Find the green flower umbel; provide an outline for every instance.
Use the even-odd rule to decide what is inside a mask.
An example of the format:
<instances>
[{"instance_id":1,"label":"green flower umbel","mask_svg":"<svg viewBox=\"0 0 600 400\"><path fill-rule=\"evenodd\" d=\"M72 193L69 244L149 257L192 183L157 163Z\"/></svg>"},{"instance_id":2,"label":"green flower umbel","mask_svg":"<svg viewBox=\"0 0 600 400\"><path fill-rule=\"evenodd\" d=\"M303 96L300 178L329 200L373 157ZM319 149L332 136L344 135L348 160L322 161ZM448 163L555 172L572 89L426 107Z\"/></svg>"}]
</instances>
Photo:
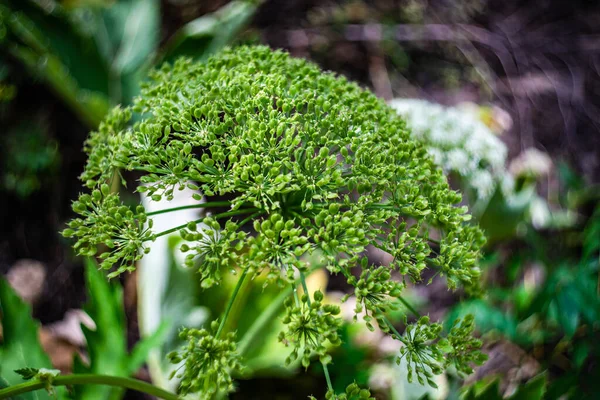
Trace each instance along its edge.
<instances>
[{"instance_id":1,"label":"green flower umbel","mask_svg":"<svg viewBox=\"0 0 600 400\"><path fill-rule=\"evenodd\" d=\"M183 363L177 371L173 372L172 377L177 377L180 381L178 393L185 395L189 393L199 393L205 398L209 398L219 390L227 392L233 390L233 383L230 372L240 369L239 359L236 352L236 346L233 333L229 333L224 337L217 338L211 331L204 329L185 329L180 331L180 339L187 341L180 351L173 352L168 355L170 361L175 364ZM212 331L216 331L217 324L213 324Z\"/></svg>"},{"instance_id":2,"label":"green flower umbel","mask_svg":"<svg viewBox=\"0 0 600 400\"><path fill-rule=\"evenodd\" d=\"M423 270L432 268L445 279L449 288L477 289L480 271L476 265L484 238L478 228L468 224L469 216L458 193L450 189L441 169L436 166L421 143L412 140L403 120L380 99L343 78L321 70L311 63L263 46L228 49L202 63L182 59L154 71L132 107L115 109L85 143L89 161L81 177L93 195L83 194L73 209L82 216L71 223L64 235L76 237L80 254L104 253L106 269L118 264L117 273L133 269L135 261L143 256L148 240L178 231L185 241L186 265L198 269L203 288L222 283L222 273L241 268L240 279L266 271L270 281L285 287L314 269L309 263L313 251L330 272L343 274L358 300L357 312L364 312L365 321L374 329L375 323L387 333L393 332L386 318L408 281L420 281ZM299 357L305 366L315 354L327 363L325 342L337 345L338 308L321 304L319 291L311 302L307 296L287 303L286 328L281 340L293 346L293 358ZM184 331L192 347L176 356L185 362L186 372L182 372L182 392L231 387L226 371L233 367L231 340L221 336L218 340L205 331ZM137 189L153 201L172 200L175 192L187 187L202 192L193 196L199 209L211 209L211 215L161 232L152 232L151 215L176 211L177 207L148 213L141 207L130 211L107 186L123 171L136 171L142 184ZM419 363L420 342L428 343L424 326L409 329L404 357ZM460 335L453 335L451 358L460 363L471 361L468 354L475 346ZM390 266L370 266L365 255L375 247L394 257ZM426 370L439 361L438 353L425 356L433 360Z\"/></svg>"}]
</instances>

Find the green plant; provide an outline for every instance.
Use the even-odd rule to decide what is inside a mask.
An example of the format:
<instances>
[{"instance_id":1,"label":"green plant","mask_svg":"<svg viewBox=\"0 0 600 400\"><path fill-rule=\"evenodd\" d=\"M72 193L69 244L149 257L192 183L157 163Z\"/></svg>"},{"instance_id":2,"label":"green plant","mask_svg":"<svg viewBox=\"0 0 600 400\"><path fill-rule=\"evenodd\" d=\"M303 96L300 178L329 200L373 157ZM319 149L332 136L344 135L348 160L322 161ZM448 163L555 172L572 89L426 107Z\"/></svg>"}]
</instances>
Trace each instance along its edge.
<instances>
[{"instance_id":1,"label":"green plant","mask_svg":"<svg viewBox=\"0 0 600 400\"><path fill-rule=\"evenodd\" d=\"M5 279L0 279L0 304L2 312L1 318L3 337L0 346L0 379L7 384L28 388L32 385L40 385L49 389L66 379L65 384L75 384L80 377L93 375L97 381L85 381L89 383L115 383L114 387L82 386L75 386L70 396L61 388L53 389L53 396L48 396L43 393L36 394L28 393L22 394L20 398L26 399L53 398L58 399L95 400L120 398L124 387L134 387L143 383L127 378L136 372L144 361L149 350L161 342L165 331L164 326L146 339L139 342L129 354L126 341L125 316L122 300L122 288L117 284L109 284L93 260L88 259L85 266L86 284L88 292L88 303L84 306L84 310L95 324L93 328L82 326L85 335L87 347L87 361L76 355L73 371L76 375L66 376L59 376L57 370L53 370L49 358L39 343L37 323L31 318L31 310L14 292ZM0 398L4 398L1 389Z\"/></svg>"},{"instance_id":2,"label":"green plant","mask_svg":"<svg viewBox=\"0 0 600 400\"><path fill-rule=\"evenodd\" d=\"M543 229L536 229L522 220L524 234L519 238L512 238L512 252L502 256L500 246L489 248L485 270L489 282L487 294L483 299L469 300L456 305L448 315L449 321L466 314L473 314L480 329L491 334L495 332L526 350L542 369L548 369L548 389L543 398L550 399L566 398L575 399L596 398L600 390L597 378L599 372L597 362L600 352L597 339L600 316L600 211L597 188L591 185L571 187L572 175L562 182L567 186L565 199L571 199L571 203L561 202L569 214L579 216L574 223L567 225L551 225ZM494 283L493 276L502 276L503 280Z\"/></svg>"},{"instance_id":3,"label":"green plant","mask_svg":"<svg viewBox=\"0 0 600 400\"><path fill-rule=\"evenodd\" d=\"M183 54L196 59L205 58L232 41L249 20L258 7L259 2L238 0L232 2L213 13L202 16L183 26L166 45L164 50L159 49L160 23L160 2L156 0L144 0L57 2L45 3L29 0L20 1L6 0L0 4L0 48L3 53L24 67L34 78L43 82L87 125L95 129L113 104L128 104L139 91L139 84L152 66L163 58L169 59ZM0 97L12 97L14 89L3 85L0 89Z\"/></svg>"},{"instance_id":4,"label":"green plant","mask_svg":"<svg viewBox=\"0 0 600 400\"><path fill-rule=\"evenodd\" d=\"M351 385L345 394L337 395L332 388L327 367L331 360L327 347L339 344L339 307L322 303L323 294L307 292L306 276L322 265L333 274L343 274L358 299L355 312L372 329L379 328L404 345L397 359L404 359L413 376L421 383L434 384L431 378L452 364L460 373L470 373L473 365L483 362L479 341L471 337L474 326L469 319L458 321L446 336L441 326L421 317L401 334L386 316L404 302L401 295L407 280L418 281L424 268L433 267L453 291L461 287L474 294L478 291L479 270L476 263L484 238L478 227L468 224L467 208L457 206L462 196L448 188L447 180L420 144L411 140L403 121L374 95L305 61L260 46L229 49L201 64L182 59L154 71L132 107L115 108L87 141L88 164L81 177L91 194L82 194L72 207L81 216L71 221L63 236L76 238L75 248L79 254L89 256L100 252L101 268L112 270L110 277L135 269L135 262L149 252L149 244L158 237L178 231L185 242L180 248L188 254L186 266L197 269L204 288L220 284L222 268L240 276L222 316L211 323L209 329L184 329L181 334L188 343L169 358L178 365L179 393L199 392L204 398L233 389L231 377L242 369L241 351L252 338L242 337L238 344L228 318L244 282L264 272L268 283L289 291L281 341L292 348L290 361L299 357L306 367L314 356L320 358L328 384L327 398L369 398L369 392ZM178 189L200 189L209 200L195 193L196 204L147 212L141 204L131 210L108 185L125 171L145 172L137 189L155 201L171 200ZM179 211L183 208L214 210L210 215L158 232L153 231L152 215ZM364 252L371 246L387 251L395 258L389 267L370 265ZM320 254L316 267L308 262L310 254Z\"/></svg>"}]
</instances>

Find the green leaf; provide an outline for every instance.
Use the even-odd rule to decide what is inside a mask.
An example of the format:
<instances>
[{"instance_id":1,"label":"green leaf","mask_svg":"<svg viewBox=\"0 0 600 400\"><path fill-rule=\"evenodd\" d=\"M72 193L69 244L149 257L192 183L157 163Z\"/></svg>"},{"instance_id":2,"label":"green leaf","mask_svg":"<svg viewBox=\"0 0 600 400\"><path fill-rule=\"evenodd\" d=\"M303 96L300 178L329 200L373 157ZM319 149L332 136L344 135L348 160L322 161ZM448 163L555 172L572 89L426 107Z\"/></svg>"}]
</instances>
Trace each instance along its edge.
<instances>
[{"instance_id":1,"label":"green leaf","mask_svg":"<svg viewBox=\"0 0 600 400\"><path fill-rule=\"evenodd\" d=\"M517 391L511 396L507 398L510 400L541 400L546 389L547 383L547 378L545 373L543 373L528 381L528 382L518 387ZM490 383L483 381L477 382L468 389L463 395L462 400L502 400L503 397L500 391L499 379L496 379Z\"/></svg>"},{"instance_id":2,"label":"green leaf","mask_svg":"<svg viewBox=\"0 0 600 400\"><path fill-rule=\"evenodd\" d=\"M89 298L84 310L96 324L95 331L82 325L82 329L86 339L89 358L89 365L85 365L78 357L74 360L74 373L99 373L116 376L126 376L123 360L127 357L126 346L125 316L123 311L122 288L115 284L110 284L102 272L98 271L95 261L86 258L85 267L86 284ZM107 399L114 389L109 387L87 386L79 386L74 388L77 399Z\"/></svg>"},{"instance_id":3,"label":"green leaf","mask_svg":"<svg viewBox=\"0 0 600 400\"><path fill-rule=\"evenodd\" d=\"M561 289L556 295L557 318L560 325L565 332L566 336L570 338L574 335L579 323L579 306L574 298L570 294L570 290L566 289Z\"/></svg>"},{"instance_id":4,"label":"green leaf","mask_svg":"<svg viewBox=\"0 0 600 400\"><path fill-rule=\"evenodd\" d=\"M502 400L502 396L500 393L499 379L495 379L491 382L485 381L481 381L477 382L470 387L465 393L462 398L462 400Z\"/></svg>"},{"instance_id":5,"label":"green leaf","mask_svg":"<svg viewBox=\"0 0 600 400\"><path fill-rule=\"evenodd\" d=\"M110 9L125 15L121 18L122 24L122 35L119 39L119 46L113 64L113 68L123 74L129 73L135 70L142 64L147 61L148 57L156 50L158 43L158 34L160 29L159 8L159 2L155 0L132 0L120 2Z\"/></svg>"},{"instance_id":6,"label":"green leaf","mask_svg":"<svg viewBox=\"0 0 600 400\"><path fill-rule=\"evenodd\" d=\"M3 3L11 17L5 21L9 32L5 41L5 50L21 62L34 77L39 77L85 122L95 127L108 111L109 76L106 64L103 60L94 41L80 29L76 29L65 10L59 5L55 5L51 11L42 9L32 1L9 1Z\"/></svg>"},{"instance_id":7,"label":"green leaf","mask_svg":"<svg viewBox=\"0 0 600 400\"><path fill-rule=\"evenodd\" d=\"M515 394L509 397L509 400L541 400L546 390L547 382L547 377L545 373L541 373L543 374L538 375L530 380L525 384L519 387Z\"/></svg>"},{"instance_id":8,"label":"green leaf","mask_svg":"<svg viewBox=\"0 0 600 400\"><path fill-rule=\"evenodd\" d=\"M51 369L52 365L48 356L43 350L38 339L39 324L31 318L31 308L19 298L6 280L0 278L0 305L2 312L3 341L0 347L0 375L10 385L22 384L23 374L38 368L46 368ZM37 391L22 395L23 399L52 399L45 391ZM57 388L57 399L64 398L65 392L63 388Z\"/></svg>"},{"instance_id":9,"label":"green leaf","mask_svg":"<svg viewBox=\"0 0 600 400\"><path fill-rule=\"evenodd\" d=\"M187 56L197 60L203 60L231 42L240 31L251 19L258 7L250 1L238 1L234 0L213 13L202 16L188 23L176 33L167 45L163 60L171 61L180 56Z\"/></svg>"},{"instance_id":10,"label":"green leaf","mask_svg":"<svg viewBox=\"0 0 600 400\"><path fill-rule=\"evenodd\" d=\"M478 215L478 220L480 227L484 229L489 243L500 240L509 238L515 234L518 225L525 220L525 216L535 195L535 185L528 186L517 192L506 195L501 185L497 185L496 189L493 195L486 204L477 204L474 208L474 214Z\"/></svg>"},{"instance_id":11,"label":"green leaf","mask_svg":"<svg viewBox=\"0 0 600 400\"><path fill-rule=\"evenodd\" d=\"M469 314L474 314L477 329L483 332L487 332L491 330L495 330L504 335L508 338L513 340L517 339L517 322L512 314L506 313L483 300L477 299L462 302L453 308L446 318L446 328L449 329L452 323L458 318L463 317Z\"/></svg>"},{"instance_id":12,"label":"green leaf","mask_svg":"<svg viewBox=\"0 0 600 400\"><path fill-rule=\"evenodd\" d=\"M138 371L141 366L145 363L151 351L155 348L159 348L162 343L163 345L169 329L169 325L165 320L154 333L138 342L132 350L126 367L129 376Z\"/></svg>"},{"instance_id":13,"label":"green leaf","mask_svg":"<svg viewBox=\"0 0 600 400\"><path fill-rule=\"evenodd\" d=\"M19 369L13 371L20 375L23 379L24 380L29 380L33 378L38 374L39 370L39 369L36 368L27 367Z\"/></svg>"},{"instance_id":14,"label":"green leaf","mask_svg":"<svg viewBox=\"0 0 600 400\"><path fill-rule=\"evenodd\" d=\"M600 252L600 203L596 208L593 214L584 230L583 249L583 258L588 259L594 257L600 262L600 256L594 253Z\"/></svg>"},{"instance_id":15,"label":"green leaf","mask_svg":"<svg viewBox=\"0 0 600 400\"><path fill-rule=\"evenodd\" d=\"M155 334L137 344L130 356L127 349L125 315L123 308L123 290L117 283L109 283L105 275L99 270L95 261L91 259L86 259L85 274L89 298L84 310L95 323L96 329L91 329L81 326L86 338L90 364L86 365L78 358L74 361L74 373L93 373L127 377L135 373L145 361L150 350L161 343L164 337L165 330L163 326ZM123 390L114 388L94 386L80 386L75 388L76 398L88 400L119 397Z\"/></svg>"}]
</instances>

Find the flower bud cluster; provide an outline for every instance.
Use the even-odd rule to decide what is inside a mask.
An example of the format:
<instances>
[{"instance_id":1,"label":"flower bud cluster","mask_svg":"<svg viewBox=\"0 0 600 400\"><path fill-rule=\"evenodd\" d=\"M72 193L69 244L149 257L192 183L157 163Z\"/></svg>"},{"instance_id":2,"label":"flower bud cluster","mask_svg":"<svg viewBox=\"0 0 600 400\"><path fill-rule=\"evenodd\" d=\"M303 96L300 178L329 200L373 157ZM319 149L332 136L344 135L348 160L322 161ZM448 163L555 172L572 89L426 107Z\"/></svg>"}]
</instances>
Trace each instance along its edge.
<instances>
[{"instance_id":1,"label":"flower bud cluster","mask_svg":"<svg viewBox=\"0 0 600 400\"><path fill-rule=\"evenodd\" d=\"M186 227L181 230L180 234L182 239L187 242L181 245L180 249L183 253L187 253L185 260L185 265L191 269L198 264L202 266L199 270L201 284L203 288L208 288L221 281L221 271L231 265L235 265L240 259L239 252L243 244L243 240L246 236L244 232L238 230L238 225L231 221L227 221L223 230L218 221L212 218L205 218L203 221L204 228L195 222L189 222Z\"/></svg>"},{"instance_id":2,"label":"flower bud cluster","mask_svg":"<svg viewBox=\"0 0 600 400\"><path fill-rule=\"evenodd\" d=\"M290 297L285 301L286 313L282 322L287 325L286 331L280 333L279 340L287 345L293 346L292 352L286 360L287 365L300 357L302 365L307 369L310 364L311 355L319 355L323 363L329 363L331 358L327 354L327 343L337 347L341 342L337 333L342 321L337 316L340 312L340 306L329 304L323 304L323 293L317 290L313 295L312 302L307 293L303 294L297 304Z\"/></svg>"},{"instance_id":3,"label":"flower bud cluster","mask_svg":"<svg viewBox=\"0 0 600 400\"><path fill-rule=\"evenodd\" d=\"M143 257L149 250L147 242L153 240L154 236L151 231L152 221L148 219L142 206L138 206L135 211L122 204L117 194L111 193L108 184L102 184L100 189L94 189L91 194L83 194L72 206L73 210L82 217L69 221L67 229L62 231L63 236L77 238L74 248L79 254L89 256L95 255L100 247L108 249L101 254L101 267L107 269L117 267L108 277L114 277L126 271L131 271L135 262Z\"/></svg>"},{"instance_id":4,"label":"flower bud cluster","mask_svg":"<svg viewBox=\"0 0 600 400\"><path fill-rule=\"evenodd\" d=\"M398 298L404 288L404 284L393 280L391 276L391 269L387 267L382 266L375 268L368 268L365 266L358 280L353 276L348 279L349 283L355 287L356 304L355 311L356 315L364 312L363 318L368 329L372 331L376 328L371 324L374 318L378 326L385 331L388 331L388 326L385 320L385 313L396 308L396 304L391 299ZM362 263L366 265L367 261L366 257L362 259Z\"/></svg>"},{"instance_id":5,"label":"flower bud cluster","mask_svg":"<svg viewBox=\"0 0 600 400\"><path fill-rule=\"evenodd\" d=\"M442 336L442 325L438 323L430 323L429 317L422 317L414 323L408 325L403 335L396 338L404 344L400 349L400 356L395 360L399 364L404 358L408 366L408 379L411 383L415 376L420 384L428 383L431 387L437 387L434 382L433 377L442 373L444 369L453 366L459 374L466 375L473 372L472 365L481 365L487 359L486 355L480 352L482 344L481 340L472 337L474 329L474 317L470 315L462 319L456 320L446 337Z\"/></svg>"},{"instance_id":6,"label":"flower bud cluster","mask_svg":"<svg viewBox=\"0 0 600 400\"><path fill-rule=\"evenodd\" d=\"M182 328L179 337L187 343L178 351L172 352L168 355L169 361L175 364L183 363L183 368L179 368L173 372L172 376L180 379L178 393L185 395L192 393L198 393L204 398L209 399L218 391L228 392L233 390L233 381L230 373L241 368L239 357L236 352L235 334L231 333L218 338L211 332L216 330L216 324L213 323L211 330Z\"/></svg>"},{"instance_id":7,"label":"flower bud cluster","mask_svg":"<svg viewBox=\"0 0 600 400\"><path fill-rule=\"evenodd\" d=\"M361 388L355 383L351 383L353 384L348 385L344 393L340 394L336 394L333 390L329 390L326 394L325 399L328 400L375 400L375 398L371 396L370 390ZM311 399L315 399L313 396Z\"/></svg>"},{"instance_id":8,"label":"flower bud cluster","mask_svg":"<svg viewBox=\"0 0 600 400\"><path fill-rule=\"evenodd\" d=\"M279 272L285 272L290 282L294 280L294 271L307 269L299 258L313 248L307 236L301 227L295 225L298 223L293 219L284 220L282 216L278 213L274 213L269 216L271 217L260 220L255 220L253 224L256 236L249 238L248 242L247 265L253 268L258 272L266 268L273 270L273 278L276 279L280 276Z\"/></svg>"},{"instance_id":9,"label":"flower bud cluster","mask_svg":"<svg viewBox=\"0 0 600 400\"><path fill-rule=\"evenodd\" d=\"M89 159L81 178L92 194L82 194L73 209L81 216L71 222L63 235L78 238L75 247L80 254L92 255L100 250L104 269L118 265L115 274L129 270L148 250L146 243L159 236L178 231L185 241L180 250L187 252L186 265L198 269L204 288L221 282L221 272L241 267L244 275L254 276L266 269L271 281L287 284L310 269L305 260L314 250L323 255L327 270L344 275L356 294L359 311L365 311L368 327L374 328L373 320L387 332L391 330L383 315L397 302L406 278L418 281L424 268L435 268L452 290L461 287L476 292L480 273L476 263L484 240L481 230L468 223L469 215L458 193L450 189L443 173L420 142L412 139L404 121L377 97L343 78L317 69L315 65L263 46L243 47L225 50L200 64L182 58L153 72L132 107L114 109L84 145ZM152 232L152 222L141 206L131 211L107 185L124 170L141 173L139 190L155 201L172 200L175 192L188 187L210 198L205 205L199 193L193 195L199 209L228 202L230 210L199 220L161 232ZM327 363L325 343L338 344L338 307L322 304L322 294L316 292L312 303L308 295L286 304L286 329L280 339L294 346L291 359L301 358L304 366L314 353ZM232 385L226 371L236 364L232 339L217 339L205 330L184 330L190 348L176 356L186 363L181 387L184 392ZM387 252L394 258L390 266L371 267L364 256L372 246ZM453 359L468 361L471 348L467 338L457 334ZM422 324L409 331L410 341L428 342L431 329Z\"/></svg>"}]
</instances>

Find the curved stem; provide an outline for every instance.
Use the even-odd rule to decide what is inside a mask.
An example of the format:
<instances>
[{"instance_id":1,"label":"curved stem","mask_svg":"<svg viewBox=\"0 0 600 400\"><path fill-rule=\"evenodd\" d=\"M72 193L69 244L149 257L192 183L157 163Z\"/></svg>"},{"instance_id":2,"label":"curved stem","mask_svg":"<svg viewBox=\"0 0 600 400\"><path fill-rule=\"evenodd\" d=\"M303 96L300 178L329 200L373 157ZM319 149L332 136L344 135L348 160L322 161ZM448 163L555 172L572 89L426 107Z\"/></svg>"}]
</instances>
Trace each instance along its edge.
<instances>
[{"instance_id":1,"label":"curved stem","mask_svg":"<svg viewBox=\"0 0 600 400\"><path fill-rule=\"evenodd\" d=\"M396 335L398 340L404 343L402 335L400 334L386 316L383 316L384 320L388 326L391 331Z\"/></svg>"},{"instance_id":2,"label":"curved stem","mask_svg":"<svg viewBox=\"0 0 600 400\"><path fill-rule=\"evenodd\" d=\"M260 210L255 213L249 216L243 220L239 223L239 226L242 227L250 221L261 215L265 213L264 211Z\"/></svg>"},{"instance_id":3,"label":"curved stem","mask_svg":"<svg viewBox=\"0 0 600 400\"><path fill-rule=\"evenodd\" d=\"M269 322L272 322L279 312L283 305L286 298L293 293L298 305L299 302L297 298L296 288L298 281L293 284L288 286L266 307L246 332L242 338L238 343L238 350L240 355L244 355L252 343ZM321 267L318 266L308 271L308 275L309 275Z\"/></svg>"},{"instance_id":4,"label":"curved stem","mask_svg":"<svg viewBox=\"0 0 600 400\"><path fill-rule=\"evenodd\" d=\"M233 305L247 274L248 270L244 269L236 285L227 305L226 309L224 313L217 331L215 335L216 339L218 337L224 327L225 323Z\"/></svg>"},{"instance_id":5,"label":"curved stem","mask_svg":"<svg viewBox=\"0 0 600 400\"><path fill-rule=\"evenodd\" d=\"M217 201L213 202L208 202L191 205L177 207L164 209L150 212L145 215L150 216L166 213L173 212L181 210L190 209L203 208L207 208L220 207L229 206L232 204L228 201Z\"/></svg>"},{"instance_id":6,"label":"curved stem","mask_svg":"<svg viewBox=\"0 0 600 400\"><path fill-rule=\"evenodd\" d=\"M152 395L165 400L179 400L179 396L142 381L125 377L91 374L74 374L70 375L62 375L55 377L52 381L52 386L64 386L89 384L102 385L125 388ZM48 385L48 382L35 379L0 390L0 399L7 399L21 394L43 389Z\"/></svg>"},{"instance_id":7,"label":"curved stem","mask_svg":"<svg viewBox=\"0 0 600 400\"><path fill-rule=\"evenodd\" d=\"M246 332L238 344L238 351L240 355L244 355L254 340L264 327L275 318L281 309L285 300L292 293L293 287L291 285L285 289L274 299L270 303L254 322Z\"/></svg>"}]
</instances>

